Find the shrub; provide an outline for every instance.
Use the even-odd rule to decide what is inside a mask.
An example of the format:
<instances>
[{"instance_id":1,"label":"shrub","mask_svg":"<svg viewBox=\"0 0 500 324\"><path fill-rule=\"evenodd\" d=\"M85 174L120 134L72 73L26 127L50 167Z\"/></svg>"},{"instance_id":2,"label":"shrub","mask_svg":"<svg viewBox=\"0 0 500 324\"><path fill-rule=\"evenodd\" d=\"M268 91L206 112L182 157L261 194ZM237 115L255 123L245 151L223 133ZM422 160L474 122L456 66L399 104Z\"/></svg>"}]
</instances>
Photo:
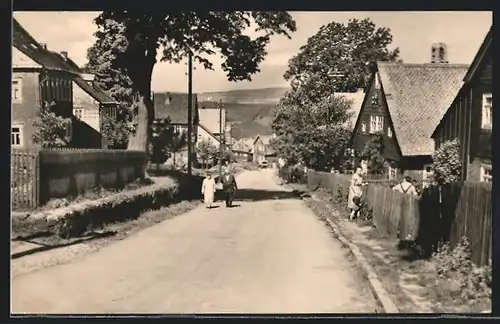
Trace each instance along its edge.
<instances>
[{"instance_id":1,"label":"shrub","mask_svg":"<svg viewBox=\"0 0 500 324\"><path fill-rule=\"evenodd\" d=\"M448 292L451 296L449 297L460 298L463 302L473 303L479 300L484 300L491 299L491 283L492 273L491 262L486 267L478 267L472 262L471 257L470 245L466 237L463 237L453 250L448 243L440 243L437 251L434 255L434 260L436 272L436 285L447 287Z\"/></svg>"},{"instance_id":2,"label":"shrub","mask_svg":"<svg viewBox=\"0 0 500 324\"><path fill-rule=\"evenodd\" d=\"M462 165L460 157L460 143L458 139L453 140L444 142L442 146L437 150L436 150L432 156L433 163L431 167L434 174L435 181L439 184L445 184L447 183L456 182L460 180Z\"/></svg>"},{"instance_id":3,"label":"shrub","mask_svg":"<svg viewBox=\"0 0 500 324\"><path fill-rule=\"evenodd\" d=\"M53 111L56 105L53 101L52 103L45 102L42 106L37 108L36 118L34 119L33 124L35 131L33 134L33 141L38 144L39 144L44 148L50 148L63 147L67 146L71 139L71 119L59 116Z\"/></svg>"},{"instance_id":4,"label":"shrub","mask_svg":"<svg viewBox=\"0 0 500 324\"><path fill-rule=\"evenodd\" d=\"M384 142L382 134L374 134L369 142L365 146L360 154L362 159L367 160L368 164L367 166L370 174L383 174L387 168L387 163L383 155L384 151Z\"/></svg>"}]
</instances>

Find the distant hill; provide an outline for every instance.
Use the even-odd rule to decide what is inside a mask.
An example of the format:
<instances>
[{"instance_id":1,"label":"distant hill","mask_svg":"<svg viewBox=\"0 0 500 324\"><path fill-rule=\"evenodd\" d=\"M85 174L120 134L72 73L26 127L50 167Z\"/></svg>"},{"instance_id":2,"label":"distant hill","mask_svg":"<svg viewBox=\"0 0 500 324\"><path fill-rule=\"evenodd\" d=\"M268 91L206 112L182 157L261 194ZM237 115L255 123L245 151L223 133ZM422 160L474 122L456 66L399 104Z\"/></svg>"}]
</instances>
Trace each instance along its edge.
<instances>
[{"instance_id":1,"label":"distant hill","mask_svg":"<svg viewBox=\"0 0 500 324\"><path fill-rule=\"evenodd\" d=\"M272 119L271 112L288 88L282 88L270 88L243 90L234 90L222 92L210 92L198 94L198 101L217 101L222 100L227 111L227 120L231 122L233 127L232 134L233 138L238 139L246 137L253 137L259 134L264 135L268 135L272 134L271 125Z\"/></svg>"}]
</instances>

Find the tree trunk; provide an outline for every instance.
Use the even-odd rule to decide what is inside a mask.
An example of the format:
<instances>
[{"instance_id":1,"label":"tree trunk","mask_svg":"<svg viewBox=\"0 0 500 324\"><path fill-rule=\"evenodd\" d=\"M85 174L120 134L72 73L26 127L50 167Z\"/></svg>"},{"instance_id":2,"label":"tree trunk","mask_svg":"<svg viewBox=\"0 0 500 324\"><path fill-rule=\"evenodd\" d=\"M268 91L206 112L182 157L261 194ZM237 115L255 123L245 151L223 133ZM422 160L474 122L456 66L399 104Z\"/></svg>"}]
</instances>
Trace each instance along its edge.
<instances>
[{"instance_id":1,"label":"tree trunk","mask_svg":"<svg viewBox=\"0 0 500 324\"><path fill-rule=\"evenodd\" d=\"M144 64L139 63L136 67L135 71L130 71L130 77L132 81L135 100L136 110L133 115L135 124L136 125L135 130L130 136L127 149L130 150L137 150L147 152L149 140L151 135L150 127L154 119L154 107L151 95L151 78L154 65L156 61L156 59L146 56L142 58Z\"/></svg>"}]
</instances>

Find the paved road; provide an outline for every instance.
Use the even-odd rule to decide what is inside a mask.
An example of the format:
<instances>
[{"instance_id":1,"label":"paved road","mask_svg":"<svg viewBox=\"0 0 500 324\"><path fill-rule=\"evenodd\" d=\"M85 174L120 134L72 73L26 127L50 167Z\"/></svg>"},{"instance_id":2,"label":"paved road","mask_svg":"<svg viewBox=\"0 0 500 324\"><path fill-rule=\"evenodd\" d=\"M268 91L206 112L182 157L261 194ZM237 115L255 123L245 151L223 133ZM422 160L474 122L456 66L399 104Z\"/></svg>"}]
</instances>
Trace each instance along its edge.
<instances>
[{"instance_id":1,"label":"paved road","mask_svg":"<svg viewBox=\"0 0 500 324\"><path fill-rule=\"evenodd\" d=\"M68 264L52 267L17 277L12 281L12 313L287 313L344 313L348 312L371 313L377 307L364 282L345 258L345 250L330 234L327 229L300 201L272 191L284 191L273 180L272 170L245 172L238 177L240 189L238 207L227 209L223 207L210 210L200 207L186 214L156 225Z\"/></svg>"}]
</instances>

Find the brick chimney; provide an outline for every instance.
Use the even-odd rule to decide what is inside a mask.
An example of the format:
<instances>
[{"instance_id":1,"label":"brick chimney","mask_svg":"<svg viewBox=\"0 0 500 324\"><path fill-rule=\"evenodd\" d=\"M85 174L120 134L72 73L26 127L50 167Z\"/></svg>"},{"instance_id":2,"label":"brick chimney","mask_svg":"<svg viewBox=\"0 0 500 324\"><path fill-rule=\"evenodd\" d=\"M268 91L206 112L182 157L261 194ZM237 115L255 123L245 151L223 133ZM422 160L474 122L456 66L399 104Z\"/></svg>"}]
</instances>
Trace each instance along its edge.
<instances>
[{"instance_id":1,"label":"brick chimney","mask_svg":"<svg viewBox=\"0 0 500 324\"><path fill-rule=\"evenodd\" d=\"M63 57L66 61L68 58L68 52L66 51L61 51L60 53Z\"/></svg>"},{"instance_id":2,"label":"brick chimney","mask_svg":"<svg viewBox=\"0 0 500 324\"><path fill-rule=\"evenodd\" d=\"M448 59L447 46L445 43L433 43L431 49L431 63L438 64L443 64L448 63Z\"/></svg>"}]
</instances>

